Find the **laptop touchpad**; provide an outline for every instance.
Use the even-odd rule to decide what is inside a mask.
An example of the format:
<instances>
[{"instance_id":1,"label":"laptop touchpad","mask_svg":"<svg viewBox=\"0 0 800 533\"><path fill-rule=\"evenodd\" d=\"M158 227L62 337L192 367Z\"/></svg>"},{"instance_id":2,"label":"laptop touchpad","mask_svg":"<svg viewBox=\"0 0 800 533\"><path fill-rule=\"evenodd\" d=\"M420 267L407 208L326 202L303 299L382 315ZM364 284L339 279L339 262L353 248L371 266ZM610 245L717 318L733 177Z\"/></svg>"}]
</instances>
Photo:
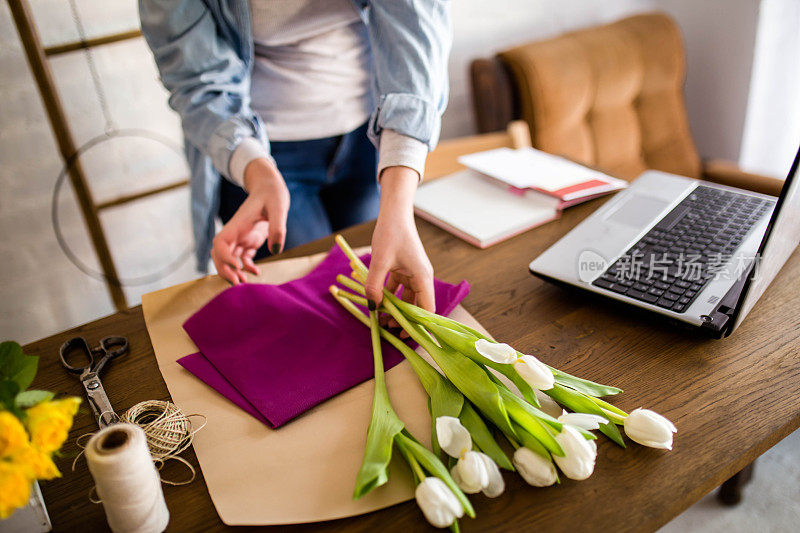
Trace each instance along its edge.
<instances>
[{"instance_id":1,"label":"laptop touchpad","mask_svg":"<svg viewBox=\"0 0 800 533\"><path fill-rule=\"evenodd\" d=\"M618 206L606 216L606 220L642 229L650 222L657 217L669 204L669 202L648 196L643 195L633 194Z\"/></svg>"}]
</instances>

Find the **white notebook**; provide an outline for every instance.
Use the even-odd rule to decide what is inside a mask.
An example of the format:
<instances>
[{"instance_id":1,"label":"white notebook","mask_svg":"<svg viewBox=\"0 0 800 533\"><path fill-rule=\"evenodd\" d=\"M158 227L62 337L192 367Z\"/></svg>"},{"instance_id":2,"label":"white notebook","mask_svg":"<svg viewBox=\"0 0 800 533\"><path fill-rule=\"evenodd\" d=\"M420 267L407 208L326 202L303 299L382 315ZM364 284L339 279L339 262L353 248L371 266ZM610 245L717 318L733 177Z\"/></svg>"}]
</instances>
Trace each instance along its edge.
<instances>
[{"instance_id":1,"label":"white notebook","mask_svg":"<svg viewBox=\"0 0 800 533\"><path fill-rule=\"evenodd\" d=\"M612 192L627 187L627 182L607 175L591 168L576 163L565 158L528 147L519 149L502 148L460 156L458 161L465 166L521 189L531 188L542 193L558 197L563 202L570 205L599 195Z\"/></svg>"},{"instance_id":2,"label":"white notebook","mask_svg":"<svg viewBox=\"0 0 800 533\"><path fill-rule=\"evenodd\" d=\"M417 215L480 248L485 248L520 233L559 217L559 200L531 191L522 193L510 191L508 186L472 170L464 170L421 185L416 193L414 204Z\"/></svg>"}]
</instances>

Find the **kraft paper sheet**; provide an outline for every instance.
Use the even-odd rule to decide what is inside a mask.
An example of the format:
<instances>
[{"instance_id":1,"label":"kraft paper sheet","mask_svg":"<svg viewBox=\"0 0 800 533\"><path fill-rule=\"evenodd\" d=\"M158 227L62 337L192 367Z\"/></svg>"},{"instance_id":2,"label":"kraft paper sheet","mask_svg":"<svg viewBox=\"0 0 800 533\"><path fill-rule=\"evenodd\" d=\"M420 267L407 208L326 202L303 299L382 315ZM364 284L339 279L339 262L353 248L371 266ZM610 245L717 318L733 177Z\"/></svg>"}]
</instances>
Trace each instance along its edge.
<instances>
[{"instance_id":1,"label":"kraft paper sheet","mask_svg":"<svg viewBox=\"0 0 800 533\"><path fill-rule=\"evenodd\" d=\"M143 313L159 367L174 402L186 413L201 413L207 417L207 425L195 435L194 446L211 498L222 521L229 525L272 525L322 521L358 515L393 505L413 498L413 483L407 467L399 460L392 463L389 482L356 501L352 499L355 478L361 463L371 408L373 381L368 381L334 397L277 430L271 429L248 414L184 369L175 361L198 350L181 326L185 320L229 285L214 275L147 294L142 297ZM387 384L394 408L409 430L424 444L430 442L430 419L427 409L427 397L409 364L404 361L387 372ZM301 277L314 268L327 254L316 255L260 264L261 273L253 282L279 284ZM484 332L476 320L459 305L450 316Z\"/></svg>"}]
</instances>

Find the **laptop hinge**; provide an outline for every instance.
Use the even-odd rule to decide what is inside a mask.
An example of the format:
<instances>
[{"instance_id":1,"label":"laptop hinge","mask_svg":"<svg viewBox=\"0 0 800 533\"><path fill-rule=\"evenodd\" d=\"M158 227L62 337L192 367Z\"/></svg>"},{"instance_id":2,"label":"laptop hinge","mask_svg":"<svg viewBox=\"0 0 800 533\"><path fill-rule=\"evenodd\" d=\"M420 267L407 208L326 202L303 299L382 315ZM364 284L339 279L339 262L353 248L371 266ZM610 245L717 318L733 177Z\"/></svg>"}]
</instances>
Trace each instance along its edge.
<instances>
[{"instance_id":1,"label":"laptop hinge","mask_svg":"<svg viewBox=\"0 0 800 533\"><path fill-rule=\"evenodd\" d=\"M719 337L726 336L729 332L729 324L733 323L733 318L740 303L740 299L745 285L752 269L752 265L744 271L737 280L726 293L712 312L708 315L704 315L704 320L701 327L715 332Z\"/></svg>"}]
</instances>

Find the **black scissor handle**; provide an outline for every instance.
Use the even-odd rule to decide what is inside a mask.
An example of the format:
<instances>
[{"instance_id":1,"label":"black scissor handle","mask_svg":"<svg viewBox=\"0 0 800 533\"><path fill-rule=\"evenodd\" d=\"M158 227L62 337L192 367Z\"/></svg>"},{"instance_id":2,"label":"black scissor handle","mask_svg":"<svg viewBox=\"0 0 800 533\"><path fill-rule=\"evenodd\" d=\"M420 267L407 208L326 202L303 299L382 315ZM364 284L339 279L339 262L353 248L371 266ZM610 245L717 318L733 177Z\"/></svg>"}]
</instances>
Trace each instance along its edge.
<instances>
[{"instance_id":1,"label":"black scissor handle","mask_svg":"<svg viewBox=\"0 0 800 533\"><path fill-rule=\"evenodd\" d=\"M119 336L110 336L103 338L100 342L100 346L105 354L110 360L121 356L128 352L129 346L127 338Z\"/></svg>"},{"instance_id":2,"label":"black scissor handle","mask_svg":"<svg viewBox=\"0 0 800 533\"><path fill-rule=\"evenodd\" d=\"M94 361L92 351L84 337L75 337L65 342L60 348L59 353L62 364L68 371L79 374L92 367ZM82 366L74 366L69 363L70 355L76 351L80 352L86 363Z\"/></svg>"}]
</instances>

